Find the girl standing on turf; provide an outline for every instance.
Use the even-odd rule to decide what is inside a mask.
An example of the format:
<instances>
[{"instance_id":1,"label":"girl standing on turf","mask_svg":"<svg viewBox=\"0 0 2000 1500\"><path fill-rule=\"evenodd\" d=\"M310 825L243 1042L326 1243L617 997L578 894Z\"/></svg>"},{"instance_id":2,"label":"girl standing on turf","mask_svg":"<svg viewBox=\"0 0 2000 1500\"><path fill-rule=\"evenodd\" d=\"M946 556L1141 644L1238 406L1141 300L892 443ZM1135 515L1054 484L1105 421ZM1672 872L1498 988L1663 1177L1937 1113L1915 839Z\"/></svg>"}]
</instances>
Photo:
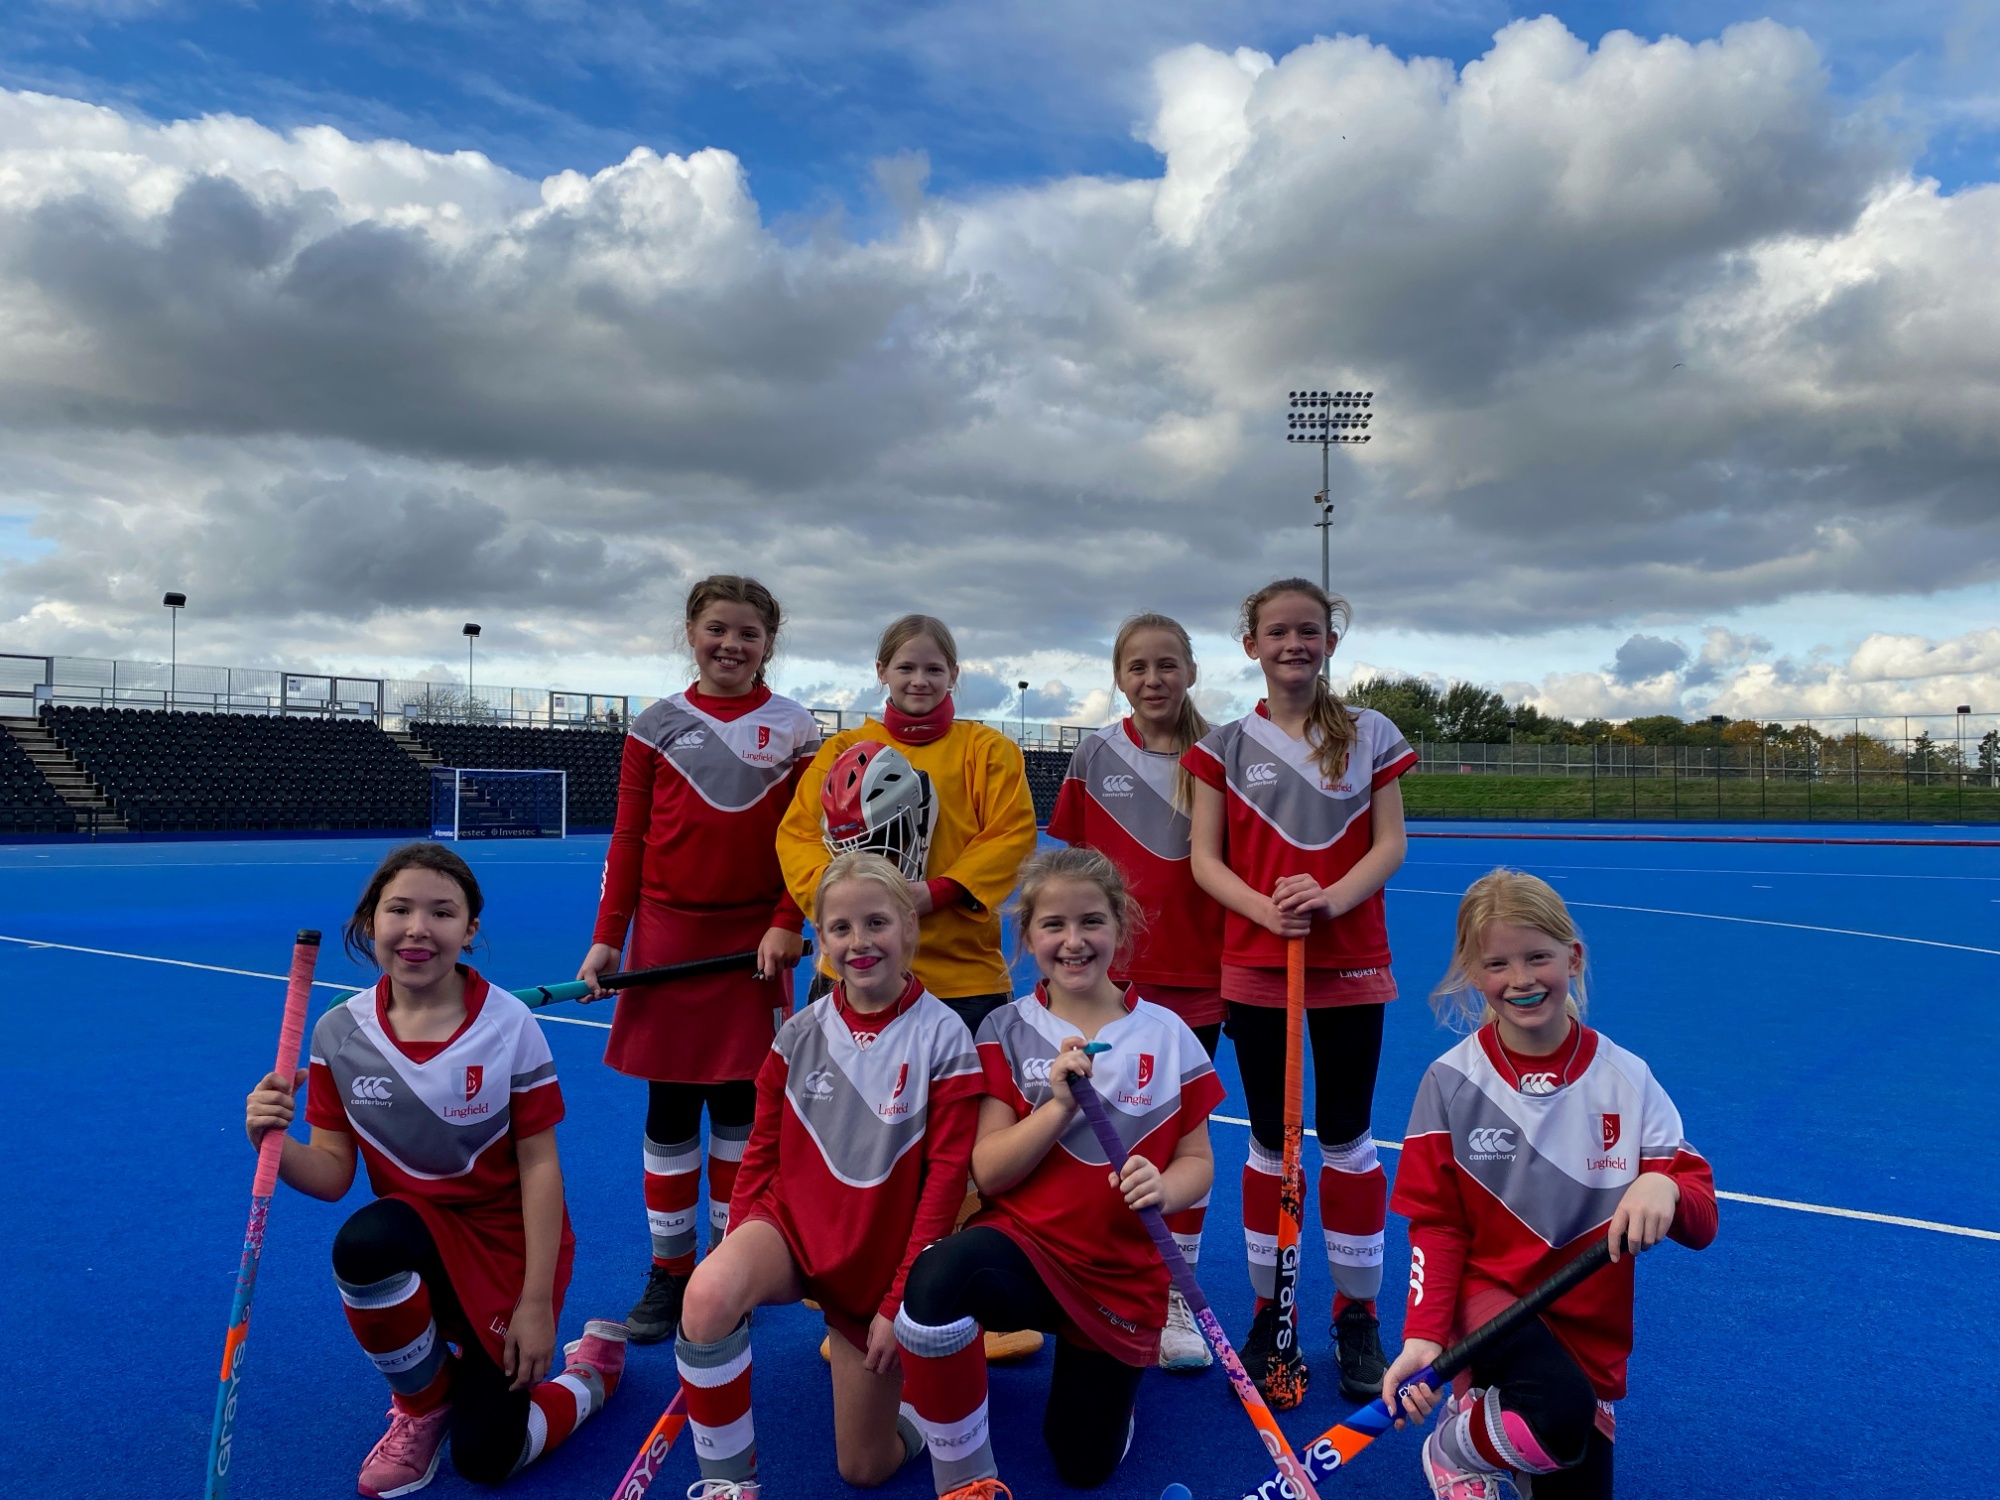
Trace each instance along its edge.
<instances>
[{"instance_id":1,"label":"girl standing on turf","mask_svg":"<svg viewBox=\"0 0 2000 1500\"><path fill-rule=\"evenodd\" d=\"M591 983L619 967L630 931L629 966L637 969L755 949L757 966L622 992L604 1058L612 1068L650 1084L642 1166L653 1255L645 1290L627 1320L633 1342L653 1343L671 1336L695 1259L703 1107L709 1116L710 1245L720 1241L755 1106L755 1076L791 1003L790 972L802 952L800 909L788 895L773 847L774 834L820 735L808 710L770 690L764 678L783 623L777 601L756 579L718 574L696 583L687 595L684 626L698 681L638 714L624 743L618 802L593 941L576 977Z\"/></svg>"},{"instance_id":2,"label":"girl standing on turf","mask_svg":"<svg viewBox=\"0 0 2000 1500\"><path fill-rule=\"evenodd\" d=\"M349 1191L359 1154L376 1197L345 1220L332 1245L334 1274L352 1332L391 1387L390 1426L361 1466L360 1495L401 1496L429 1484L448 1434L457 1471L474 1482L496 1484L562 1441L610 1398L623 1370L626 1331L619 1323L592 1320L556 1363L556 1336L574 1250L554 1132L565 1111L549 1048L529 1009L458 960L479 928L482 892L462 858L437 844L418 843L392 851L372 877L344 931L349 951L383 970L377 983L323 1014L313 1032L309 1068L292 1078L270 1073L247 1098L246 1126L252 1145L293 1122L295 1088L306 1081L310 1141L284 1140L279 1175L293 1188L331 1203Z\"/></svg>"},{"instance_id":3,"label":"girl standing on turf","mask_svg":"<svg viewBox=\"0 0 2000 1500\"><path fill-rule=\"evenodd\" d=\"M977 1038L986 1087L971 1168L987 1206L959 1233L932 1244L914 1262L897 1324L909 1401L931 1451L936 1490L956 1500L991 1500L1003 1493L989 1436L981 1328L1054 1330L1058 1341L1042 1432L1060 1476L1068 1484L1090 1488L1108 1480L1130 1444L1140 1374L1156 1362L1169 1276L1136 1211L1149 1206L1176 1213L1207 1195L1214 1171L1205 1120L1223 1094L1206 1052L1182 1020L1109 978L1137 910L1115 866L1096 850L1066 849L1039 855L1021 873L1020 933L1044 977L1033 992L989 1014ZM1131 1157L1115 1177L1071 1090L1096 1087ZM1093 1060L1082 1049L1091 1039L1111 1048Z\"/></svg>"},{"instance_id":4,"label":"girl standing on turf","mask_svg":"<svg viewBox=\"0 0 2000 1500\"><path fill-rule=\"evenodd\" d=\"M1423 1470L1435 1496L1457 1500L1499 1500L1501 1478L1531 1479L1535 1500L1610 1500L1614 1402L1625 1394L1635 1282L1630 1256L1668 1237L1699 1250L1716 1236L1718 1211L1710 1167L1683 1138L1681 1116L1644 1062L1584 1025L1584 947L1560 895L1534 876L1499 868L1473 884L1460 902L1452 965L1432 997L1442 1020L1464 1019L1478 1029L1430 1067L1420 1087L1406 1135L1392 1206L1410 1219L1411 1273L1403 1349L1382 1380L1380 1396L1395 1410L1398 1385L1440 1353L1444 1343L1485 1321L1603 1237L1614 1260L1469 1368L1422 1449ZM1437 1407L1437 1392L1419 1385L1408 1403L1419 1421Z\"/></svg>"},{"instance_id":5,"label":"girl standing on turf","mask_svg":"<svg viewBox=\"0 0 2000 1500\"><path fill-rule=\"evenodd\" d=\"M894 865L874 854L850 852L830 863L815 895L814 924L835 979L832 989L783 1025L758 1076L756 1120L738 1181L731 1231L698 1267L686 1293L676 1353L707 1500L734 1500L756 1493L758 1473L750 1401L750 1312L758 1306L815 1298L830 1328L838 1472L851 1485L880 1485L924 1446L915 1428L900 1413L903 1383L894 1325L910 1264L924 1245L950 1231L961 1199L979 1108L980 1072L970 1033L911 973L920 927L907 882Z\"/></svg>"},{"instance_id":6,"label":"girl standing on turf","mask_svg":"<svg viewBox=\"0 0 2000 1500\"><path fill-rule=\"evenodd\" d=\"M1249 596L1242 609L1242 647L1263 669L1266 693L1251 714L1211 732L1183 761L1196 780L1192 836L1194 880L1227 909L1220 980L1250 1116L1252 1137L1243 1180L1244 1229L1257 1312L1242 1351L1243 1364L1262 1390L1276 1356L1274 1295L1284 1116L1287 941L1306 937L1306 1000L1316 1087L1314 1113L1321 1153L1320 1210L1334 1286L1333 1326L1343 1394L1357 1402L1375 1394L1385 1364L1376 1316L1388 1194L1369 1129L1386 1002L1395 997L1381 888L1405 858L1406 842L1398 780L1418 759L1391 721L1372 709L1350 710L1321 675L1349 620L1349 606L1305 579L1277 580Z\"/></svg>"},{"instance_id":7,"label":"girl standing on turf","mask_svg":"<svg viewBox=\"0 0 2000 1500\"><path fill-rule=\"evenodd\" d=\"M1142 915L1136 946L1111 977L1135 985L1144 998L1172 1011L1188 1024L1212 1061L1226 1010L1220 988L1223 909L1194 882L1191 865L1192 779L1180 760L1210 729L1189 696L1197 668L1184 627L1164 614L1135 614L1122 624L1112 652L1116 679L1133 713L1087 737L1074 753L1049 824L1050 834L1073 846L1096 848L1116 862ZM1211 1364L1212 1355L1180 1293L1170 1288L1158 1362L1169 1371L1197 1370ZM1207 1195L1167 1220L1189 1267L1197 1266L1208 1200Z\"/></svg>"},{"instance_id":8,"label":"girl standing on turf","mask_svg":"<svg viewBox=\"0 0 2000 1500\"><path fill-rule=\"evenodd\" d=\"M778 854L794 899L807 900L835 852L870 849L891 859L909 880L924 939L914 967L926 988L960 1016L974 1035L986 1014L1011 997L995 909L1012 891L1020 865L1036 847L1036 821L1021 749L995 730L955 720L952 696L959 670L955 641L942 620L909 614L889 625L878 643L876 672L888 695L882 714L825 741L801 779L778 834Z\"/></svg>"}]
</instances>

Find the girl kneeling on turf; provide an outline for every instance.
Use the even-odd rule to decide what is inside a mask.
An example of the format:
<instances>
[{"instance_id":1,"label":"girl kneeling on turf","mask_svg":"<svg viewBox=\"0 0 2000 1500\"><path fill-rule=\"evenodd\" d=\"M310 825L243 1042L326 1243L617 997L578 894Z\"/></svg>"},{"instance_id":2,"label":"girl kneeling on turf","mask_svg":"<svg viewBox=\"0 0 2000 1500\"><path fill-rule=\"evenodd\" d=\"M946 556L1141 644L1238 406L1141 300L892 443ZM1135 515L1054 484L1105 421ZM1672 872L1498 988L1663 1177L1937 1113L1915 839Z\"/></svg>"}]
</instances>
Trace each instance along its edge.
<instances>
[{"instance_id":1,"label":"girl kneeling on turf","mask_svg":"<svg viewBox=\"0 0 2000 1500\"><path fill-rule=\"evenodd\" d=\"M281 1180L311 1196L336 1202L351 1186L359 1151L376 1198L349 1217L334 1239L332 1265L351 1329L391 1387L390 1427L362 1464L358 1492L371 1497L401 1496L429 1484L447 1434L458 1473L480 1483L497 1483L561 1442L610 1398L623 1370L626 1331L617 1322L589 1321L553 1378L557 1326L574 1256L554 1132L565 1111L549 1048L529 1009L458 960L479 928L482 894L466 862L440 845L419 843L393 850L372 877L344 931L348 949L384 971L377 983L323 1014L313 1032L309 1067L293 1079L271 1073L249 1095L245 1122L252 1145L293 1122L295 1088L308 1079L309 1142L283 1141Z\"/></svg>"},{"instance_id":2,"label":"girl kneeling on turf","mask_svg":"<svg viewBox=\"0 0 2000 1500\"><path fill-rule=\"evenodd\" d=\"M697 1267L686 1290L676 1352L705 1493L711 1500L755 1496L758 1488L750 1387L750 1313L756 1306L815 1299L830 1329L838 1472L852 1485L880 1485L923 1447L920 1435L899 1413L903 1383L894 1328L909 1268L923 1246L950 1231L962 1198L978 1114L980 1072L970 1033L910 972L918 941L918 916L905 877L880 855L853 853L835 857L818 883L813 917L823 952L836 978L830 991L786 1021L757 1077L757 1106L724 1240Z\"/></svg>"},{"instance_id":3,"label":"girl kneeling on turf","mask_svg":"<svg viewBox=\"0 0 2000 1500\"><path fill-rule=\"evenodd\" d=\"M1108 978L1130 935L1132 903L1116 867L1097 851L1075 847L1038 856L1024 868L1019 900L1021 933L1044 977L1034 991L991 1013L977 1038L987 1085L971 1167L988 1206L959 1233L930 1246L915 1262L897 1324L910 1400L931 1451L936 1490L957 1500L986 1500L1003 1493L988 1435L982 1327L1051 1329L1059 1335L1043 1433L1060 1476L1072 1486L1095 1487L1110 1477L1130 1444L1140 1373L1157 1361L1169 1276L1136 1211L1151 1205L1171 1214L1206 1195L1214 1173L1205 1120L1223 1093L1203 1047L1183 1020ZM1115 1178L1071 1090L1096 1087L1131 1157ZM1090 1039L1111 1045L1095 1062L1082 1049Z\"/></svg>"},{"instance_id":4,"label":"girl kneeling on turf","mask_svg":"<svg viewBox=\"0 0 2000 1500\"><path fill-rule=\"evenodd\" d=\"M1562 899L1547 883L1527 874L1499 868L1473 884L1461 900L1452 965L1432 998L1442 1017L1467 1019L1478 1029L1429 1068L1412 1109L1391 1207L1410 1219L1412 1266L1403 1347L1381 1384L1383 1399L1395 1410L1397 1386L1439 1354L1444 1343L1484 1321L1605 1236L1614 1261L1470 1367L1423 1446L1422 1463L1434 1495L1451 1500L1499 1500L1501 1479L1532 1477L1534 1500L1608 1500L1612 1492L1613 1402L1625 1394L1635 1280L1631 1256L1669 1236L1696 1250L1712 1242L1718 1226L1717 1205L1709 1164L1684 1141L1678 1111L1643 1061L1582 1024L1584 948ZM1437 1407L1437 1393L1420 1385L1408 1402L1418 1420Z\"/></svg>"}]
</instances>

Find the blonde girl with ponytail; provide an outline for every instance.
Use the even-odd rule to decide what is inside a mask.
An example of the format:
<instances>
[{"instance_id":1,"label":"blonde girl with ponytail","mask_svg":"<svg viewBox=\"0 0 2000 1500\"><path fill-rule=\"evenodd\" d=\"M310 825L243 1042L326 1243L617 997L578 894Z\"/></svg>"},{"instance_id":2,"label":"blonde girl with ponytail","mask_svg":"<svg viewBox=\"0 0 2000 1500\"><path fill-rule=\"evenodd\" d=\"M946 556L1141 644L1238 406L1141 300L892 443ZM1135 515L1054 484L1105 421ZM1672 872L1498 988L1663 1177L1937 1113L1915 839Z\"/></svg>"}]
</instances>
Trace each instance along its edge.
<instances>
[{"instance_id":1,"label":"blonde girl with ponytail","mask_svg":"<svg viewBox=\"0 0 2000 1500\"><path fill-rule=\"evenodd\" d=\"M1334 1287L1333 1324L1342 1393L1357 1402L1377 1394L1385 1366L1375 1308L1381 1280L1387 1187L1372 1140L1371 1117L1386 1003L1395 997L1381 890L1405 857L1406 841L1398 780L1418 759L1395 725L1377 711L1349 709L1329 687L1322 671L1349 625L1350 606L1306 579L1274 581L1244 601L1242 647L1264 672L1265 696L1252 713L1212 731L1184 759L1195 780L1191 865L1194 880L1226 910L1220 978L1253 1134L1243 1181L1245 1240L1258 1310L1243 1348L1244 1365L1262 1387L1276 1358L1274 1292L1284 1109L1286 952L1291 938L1306 940L1308 1024L1315 1074L1314 1118L1321 1150L1320 1207Z\"/></svg>"},{"instance_id":2,"label":"blonde girl with ponytail","mask_svg":"<svg viewBox=\"0 0 2000 1500\"><path fill-rule=\"evenodd\" d=\"M1114 678L1131 714L1087 737L1075 751L1048 827L1052 837L1108 855L1121 873L1140 914L1132 943L1110 974L1139 997L1172 1011L1189 1027L1213 1060L1226 1010L1220 986L1223 908L1195 882L1191 865L1194 780L1180 761L1211 729L1190 696L1198 673L1189 635L1179 622L1163 614L1141 613L1123 622L1113 648ZM1183 1299L1170 1289L1158 1363L1169 1371L1197 1371L1212 1362L1209 1350ZM1198 1261L1208 1196L1166 1218L1189 1265Z\"/></svg>"}]
</instances>

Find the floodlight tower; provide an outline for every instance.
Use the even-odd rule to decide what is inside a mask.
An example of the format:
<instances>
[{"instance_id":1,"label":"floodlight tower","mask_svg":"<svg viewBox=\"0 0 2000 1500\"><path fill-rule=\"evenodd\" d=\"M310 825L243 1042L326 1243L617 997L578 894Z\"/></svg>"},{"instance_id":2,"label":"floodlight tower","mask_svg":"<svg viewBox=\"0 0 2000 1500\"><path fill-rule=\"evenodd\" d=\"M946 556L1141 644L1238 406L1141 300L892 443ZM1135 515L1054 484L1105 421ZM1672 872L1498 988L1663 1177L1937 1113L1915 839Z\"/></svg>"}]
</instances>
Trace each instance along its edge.
<instances>
[{"instance_id":1,"label":"floodlight tower","mask_svg":"<svg viewBox=\"0 0 2000 1500\"><path fill-rule=\"evenodd\" d=\"M177 691L177 615L187 604L186 594L178 591L168 591L163 596L162 605L170 612L170 682L167 698L167 706L170 712L176 707Z\"/></svg>"},{"instance_id":2,"label":"floodlight tower","mask_svg":"<svg viewBox=\"0 0 2000 1500\"><path fill-rule=\"evenodd\" d=\"M1317 524L1322 534L1322 587L1331 593L1330 564L1330 530L1333 505L1330 493L1330 447L1343 444L1363 444L1370 440L1367 430L1372 418L1373 391L1347 390L1297 390L1290 392L1287 442L1319 445L1322 450L1322 489L1313 497L1321 512Z\"/></svg>"},{"instance_id":3,"label":"floodlight tower","mask_svg":"<svg viewBox=\"0 0 2000 1500\"><path fill-rule=\"evenodd\" d=\"M482 632L482 628L478 623L468 622L462 626L462 633L467 640L468 658L468 716L469 714L473 687L474 643Z\"/></svg>"}]
</instances>

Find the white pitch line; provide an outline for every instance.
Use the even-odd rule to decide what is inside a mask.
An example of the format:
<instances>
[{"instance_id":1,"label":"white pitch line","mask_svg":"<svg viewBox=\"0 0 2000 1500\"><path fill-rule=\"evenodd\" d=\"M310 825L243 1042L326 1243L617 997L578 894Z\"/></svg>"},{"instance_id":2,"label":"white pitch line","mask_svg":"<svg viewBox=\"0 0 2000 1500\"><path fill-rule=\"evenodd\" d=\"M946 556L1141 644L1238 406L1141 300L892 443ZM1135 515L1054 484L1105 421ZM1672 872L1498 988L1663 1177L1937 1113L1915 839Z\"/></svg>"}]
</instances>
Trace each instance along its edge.
<instances>
[{"instance_id":1,"label":"white pitch line","mask_svg":"<svg viewBox=\"0 0 2000 1500\"><path fill-rule=\"evenodd\" d=\"M1815 1214L1912 1228L1985 1240L2000 1241L2000 1232L1910 1217L1884 1214L1721 1190L1717 1190L1717 1197L1725 1200ZM1246 1119L1213 1114L1208 1117L1214 1123L1246 1127L1251 1123ZM1376 1139L1372 1142L1378 1149L1401 1152L1402 1142ZM1316 1131L1308 1129L1303 1133L1316 1137Z\"/></svg>"},{"instance_id":2,"label":"white pitch line","mask_svg":"<svg viewBox=\"0 0 2000 1500\"><path fill-rule=\"evenodd\" d=\"M1872 939L2000 957L2000 949L1996 949L1907 936L1784 921L1651 907L1571 900L1569 906L1699 919L1746 925L1755 925ZM1399 894L1421 894L1460 899L1464 892L1391 886L1387 889Z\"/></svg>"},{"instance_id":3,"label":"white pitch line","mask_svg":"<svg viewBox=\"0 0 2000 1500\"><path fill-rule=\"evenodd\" d=\"M290 979L288 975L249 970L213 964L52 942L0 934L0 942L15 943L31 949L50 949L131 960L284 983ZM538 1014L538 1019L610 1030L612 1024L575 1017ZM314 980L313 987L333 990L348 994L357 993L354 985Z\"/></svg>"}]
</instances>

